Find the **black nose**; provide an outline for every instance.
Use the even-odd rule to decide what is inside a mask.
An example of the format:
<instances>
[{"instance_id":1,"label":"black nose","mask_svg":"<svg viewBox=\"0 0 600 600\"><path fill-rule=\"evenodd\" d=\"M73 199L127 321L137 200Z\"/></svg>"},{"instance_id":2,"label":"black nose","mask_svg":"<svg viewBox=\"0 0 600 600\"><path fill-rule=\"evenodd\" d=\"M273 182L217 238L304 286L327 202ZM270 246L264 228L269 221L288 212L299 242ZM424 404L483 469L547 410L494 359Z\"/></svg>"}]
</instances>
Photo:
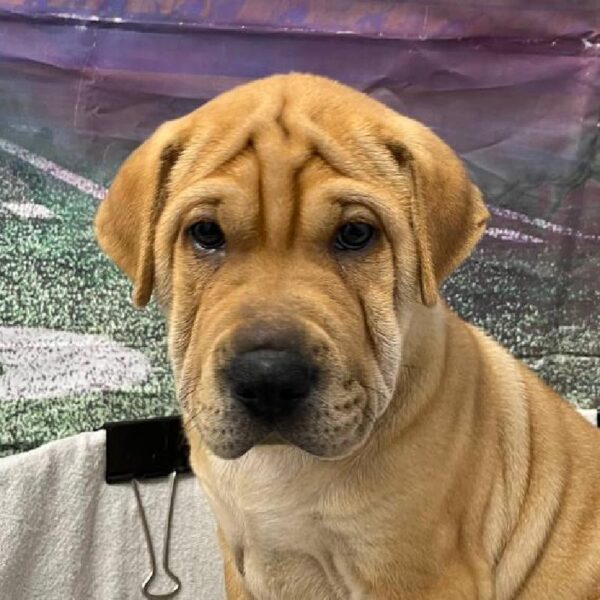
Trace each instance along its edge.
<instances>
[{"instance_id":1,"label":"black nose","mask_svg":"<svg viewBox=\"0 0 600 600\"><path fill-rule=\"evenodd\" d=\"M250 412L260 417L273 418L288 414L309 395L316 378L316 370L303 356L296 352L288 350L279 350L262 349L248 351L237 355L232 359L227 372L227 377L233 397L248 408Z\"/></svg>"}]
</instances>

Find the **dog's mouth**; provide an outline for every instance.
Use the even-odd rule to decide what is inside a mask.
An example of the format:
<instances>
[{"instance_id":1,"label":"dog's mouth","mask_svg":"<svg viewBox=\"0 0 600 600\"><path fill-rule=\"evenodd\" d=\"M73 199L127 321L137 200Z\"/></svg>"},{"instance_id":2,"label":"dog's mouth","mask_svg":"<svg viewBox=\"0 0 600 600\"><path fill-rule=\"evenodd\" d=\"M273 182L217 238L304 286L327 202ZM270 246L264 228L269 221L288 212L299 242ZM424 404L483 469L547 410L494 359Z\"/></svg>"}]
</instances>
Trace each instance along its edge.
<instances>
[{"instance_id":1,"label":"dog's mouth","mask_svg":"<svg viewBox=\"0 0 600 600\"><path fill-rule=\"evenodd\" d=\"M314 456L333 459L347 456L363 444L371 432L377 415L381 414L381 394L374 393L381 385L367 385L371 376L366 363L359 365L345 356L322 329L308 325L268 327L250 323L242 329L226 330L216 340L201 374L189 372L184 375L182 390L190 401L188 405L182 402L184 410L199 432L205 446L217 456L228 459L238 458L256 446L294 446ZM192 388L186 390L186 379Z\"/></svg>"},{"instance_id":2,"label":"dog's mouth","mask_svg":"<svg viewBox=\"0 0 600 600\"><path fill-rule=\"evenodd\" d=\"M259 442L257 445L270 446L285 445L289 445L291 444L276 431L272 431L271 433L267 434L267 436L261 440Z\"/></svg>"},{"instance_id":3,"label":"dog's mouth","mask_svg":"<svg viewBox=\"0 0 600 600\"><path fill-rule=\"evenodd\" d=\"M345 457L361 446L369 436L375 421L369 396L363 389L353 394L340 395L343 390L332 390L339 393L320 394L316 392L295 406L293 410L275 415L257 414L230 396L214 395L219 400L211 406L202 402L202 394L199 394L192 413L192 421L208 449L217 456L227 459L239 458L255 446L294 446L314 456L332 459Z\"/></svg>"}]
</instances>

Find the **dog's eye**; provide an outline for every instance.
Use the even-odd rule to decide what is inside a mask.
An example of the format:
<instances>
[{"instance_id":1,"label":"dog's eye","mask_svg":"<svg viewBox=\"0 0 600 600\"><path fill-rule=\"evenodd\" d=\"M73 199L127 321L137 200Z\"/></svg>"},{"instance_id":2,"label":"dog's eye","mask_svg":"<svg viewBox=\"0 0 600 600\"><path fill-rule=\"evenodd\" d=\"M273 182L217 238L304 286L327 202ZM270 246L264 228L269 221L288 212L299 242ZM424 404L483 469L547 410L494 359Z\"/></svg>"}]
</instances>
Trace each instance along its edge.
<instances>
[{"instance_id":1,"label":"dog's eye","mask_svg":"<svg viewBox=\"0 0 600 600\"><path fill-rule=\"evenodd\" d=\"M335 240L335 248L338 250L359 250L365 248L372 239L375 231L371 225L363 222L350 222L343 225L338 229Z\"/></svg>"},{"instance_id":2,"label":"dog's eye","mask_svg":"<svg viewBox=\"0 0 600 600\"><path fill-rule=\"evenodd\" d=\"M188 231L193 241L202 248L208 250L212 250L221 249L225 243L225 237L219 225L215 221L206 220L195 223L191 226Z\"/></svg>"}]
</instances>

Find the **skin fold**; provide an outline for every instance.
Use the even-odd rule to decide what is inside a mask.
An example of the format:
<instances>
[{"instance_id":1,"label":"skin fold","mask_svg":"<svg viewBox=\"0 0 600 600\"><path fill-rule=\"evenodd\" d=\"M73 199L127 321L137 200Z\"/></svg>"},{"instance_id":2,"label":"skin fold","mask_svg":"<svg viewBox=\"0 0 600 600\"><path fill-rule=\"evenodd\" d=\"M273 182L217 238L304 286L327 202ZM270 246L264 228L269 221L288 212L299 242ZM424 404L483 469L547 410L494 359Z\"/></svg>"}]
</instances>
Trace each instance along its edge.
<instances>
[{"instance_id":1,"label":"skin fold","mask_svg":"<svg viewBox=\"0 0 600 600\"><path fill-rule=\"evenodd\" d=\"M453 314L438 295L439 284L467 257L483 233L488 216L481 196L452 150L424 126L347 87L321 77L295 74L274 76L233 89L181 119L165 123L125 161L100 207L94 224L101 247L132 280L134 304L144 306L153 294L168 322L170 356L191 450L191 464L212 506L218 524L228 600L371 599L592 600L600 597L600 434L526 368L485 335ZM258 419L233 398L227 375L233 360L251 348L293 348L317 368L310 394L291 414L273 422ZM376 233L367 247L356 252L338 252L332 242L342 224L351 222L368 223ZM218 223L227 243L221 250L200 249L189 236L192 225L206 221Z\"/></svg>"}]
</instances>

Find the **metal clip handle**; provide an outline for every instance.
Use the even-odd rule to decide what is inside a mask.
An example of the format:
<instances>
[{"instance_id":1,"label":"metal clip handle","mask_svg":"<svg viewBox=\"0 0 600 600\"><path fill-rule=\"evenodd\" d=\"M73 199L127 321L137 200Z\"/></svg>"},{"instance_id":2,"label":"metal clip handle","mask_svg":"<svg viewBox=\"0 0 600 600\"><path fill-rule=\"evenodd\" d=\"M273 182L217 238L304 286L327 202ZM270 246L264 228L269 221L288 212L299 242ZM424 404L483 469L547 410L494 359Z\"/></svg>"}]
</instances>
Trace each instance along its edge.
<instances>
[{"instance_id":1,"label":"metal clip handle","mask_svg":"<svg viewBox=\"0 0 600 600\"><path fill-rule=\"evenodd\" d=\"M161 599L170 598L176 595L179 591L181 587L181 583L179 579L170 569L168 565L168 555L171 525L174 501L177 472L173 471L170 475L170 494L169 507L167 517L165 524L165 531L163 543L162 565L163 569L173 584L172 590L162 593L154 593L149 591L150 585L156 575L156 561L151 537L139 490L139 485L137 480L133 479L132 484L137 502L138 510L142 524L150 560L151 571L142 584L142 592L145 597L151 599Z\"/></svg>"}]
</instances>

